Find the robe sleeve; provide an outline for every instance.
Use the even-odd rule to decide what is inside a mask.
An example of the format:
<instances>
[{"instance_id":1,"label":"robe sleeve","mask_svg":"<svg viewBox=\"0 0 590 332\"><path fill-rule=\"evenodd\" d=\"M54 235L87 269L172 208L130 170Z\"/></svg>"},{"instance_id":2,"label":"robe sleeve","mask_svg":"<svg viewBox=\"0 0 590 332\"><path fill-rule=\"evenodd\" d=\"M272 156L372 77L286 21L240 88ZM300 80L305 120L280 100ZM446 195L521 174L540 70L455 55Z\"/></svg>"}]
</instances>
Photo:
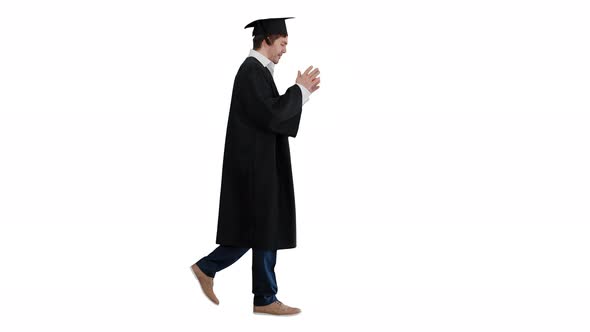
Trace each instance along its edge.
<instances>
[{"instance_id":1,"label":"robe sleeve","mask_svg":"<svg viewBox=\"0 0 590 332\"><path fill-rule=\"evenodd\" d=\"M240 87L241 93L239 94L243 107L244 115L260 127L276 134L296 137L298 130L302 109L302 93L300 88L295 84L288 89L283 95L277 97L273 97L273 88L263 74L258 68L251 68L244 72L244 79L239 82L244 85Z\"/></svg>"}]
</instances>

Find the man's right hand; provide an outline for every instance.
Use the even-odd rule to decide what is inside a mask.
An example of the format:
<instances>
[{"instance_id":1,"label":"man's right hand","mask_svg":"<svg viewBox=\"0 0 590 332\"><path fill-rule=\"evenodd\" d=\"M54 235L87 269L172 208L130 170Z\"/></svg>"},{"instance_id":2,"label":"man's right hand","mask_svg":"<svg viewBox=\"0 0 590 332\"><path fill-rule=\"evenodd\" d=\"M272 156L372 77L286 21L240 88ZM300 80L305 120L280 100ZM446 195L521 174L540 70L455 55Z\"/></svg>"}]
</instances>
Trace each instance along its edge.
<instances>
[{"instance_id":1,"label":"man's right hand","mask_svg":"<svg viewBox=\"0 0 590 332\"><path fill-rule=\"evenodd\" d=\"M297 76L296 83L303 85L304 87L312 93L319 89L320 77L318 76L320 72L318 67L312 70L313 66L309 66L302 75L299 70Z\"/></svg>"}]
</instances>

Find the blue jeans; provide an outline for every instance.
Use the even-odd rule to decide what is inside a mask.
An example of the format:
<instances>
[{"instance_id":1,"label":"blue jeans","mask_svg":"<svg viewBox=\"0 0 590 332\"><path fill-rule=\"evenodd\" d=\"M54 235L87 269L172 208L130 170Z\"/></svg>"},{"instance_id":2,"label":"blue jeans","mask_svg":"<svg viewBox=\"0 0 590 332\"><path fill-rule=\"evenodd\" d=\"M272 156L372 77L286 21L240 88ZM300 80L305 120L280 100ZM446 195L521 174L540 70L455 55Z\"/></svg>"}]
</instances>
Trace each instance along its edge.
<instances>
[{"instance_id":1,"label":"blue jeans","mask_svg":"<svg viewBox=\"0 0 590 332\"><path fill-rule=\"evenodd\" d=\"M274 268L276 264L276 250L266 250L253 248L252 265L252 291L254 295L254 305L261 306L270 304L277 300L276 296L278 289ZM247 252L251 248L242 248L221 245L207 256L199 260L196 264L204 273L210 277L214 278L216 273L233 264Z\"/></svg>"}]
</instances>

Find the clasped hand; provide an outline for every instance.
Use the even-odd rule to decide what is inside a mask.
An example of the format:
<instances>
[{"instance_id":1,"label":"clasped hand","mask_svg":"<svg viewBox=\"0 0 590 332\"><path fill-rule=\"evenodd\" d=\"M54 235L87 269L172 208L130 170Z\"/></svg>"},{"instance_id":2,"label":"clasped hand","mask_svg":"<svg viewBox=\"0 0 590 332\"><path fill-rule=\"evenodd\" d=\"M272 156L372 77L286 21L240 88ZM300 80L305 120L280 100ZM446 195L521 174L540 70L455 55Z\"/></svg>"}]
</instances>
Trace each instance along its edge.
<instances>
[{"instance_id":1,"label":"clasped hand","mask_svg":"<svg viewBox=\"0 0 590 332\"><path fill-rule=\"evenodd\" d=\"M302 85L306 88L312 93L319 89L319 85L320 81L319 72L320 74L319 67L312 70L313 66L309 66L304 72L303 74L299 71L296 79L296 83L298 83Z\"/></svg>"}]
</instances>

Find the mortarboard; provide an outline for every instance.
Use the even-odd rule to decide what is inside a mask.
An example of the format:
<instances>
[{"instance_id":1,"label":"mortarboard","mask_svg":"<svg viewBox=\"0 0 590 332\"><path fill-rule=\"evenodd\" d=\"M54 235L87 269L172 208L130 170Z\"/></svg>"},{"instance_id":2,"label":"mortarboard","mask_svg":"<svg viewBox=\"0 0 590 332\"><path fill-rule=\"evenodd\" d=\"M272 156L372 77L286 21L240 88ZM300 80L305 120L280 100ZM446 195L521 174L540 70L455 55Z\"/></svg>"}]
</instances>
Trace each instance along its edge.
<instances>
[{"instance_id":1,"label":"mortarboard","mask_svg":"<svg viewBox=\"0 0 590 332\"><path fill-rule=\"evenodd\" d=\"M262 19L256 20L252 22L245 26L245 29L252 27L253 29L252 36L261 35L282 34L287 35L287 31L285 21L286 19L290 19L295 17L287 17L283 18L276 18Z\"/></svg>"}]
</instances>

